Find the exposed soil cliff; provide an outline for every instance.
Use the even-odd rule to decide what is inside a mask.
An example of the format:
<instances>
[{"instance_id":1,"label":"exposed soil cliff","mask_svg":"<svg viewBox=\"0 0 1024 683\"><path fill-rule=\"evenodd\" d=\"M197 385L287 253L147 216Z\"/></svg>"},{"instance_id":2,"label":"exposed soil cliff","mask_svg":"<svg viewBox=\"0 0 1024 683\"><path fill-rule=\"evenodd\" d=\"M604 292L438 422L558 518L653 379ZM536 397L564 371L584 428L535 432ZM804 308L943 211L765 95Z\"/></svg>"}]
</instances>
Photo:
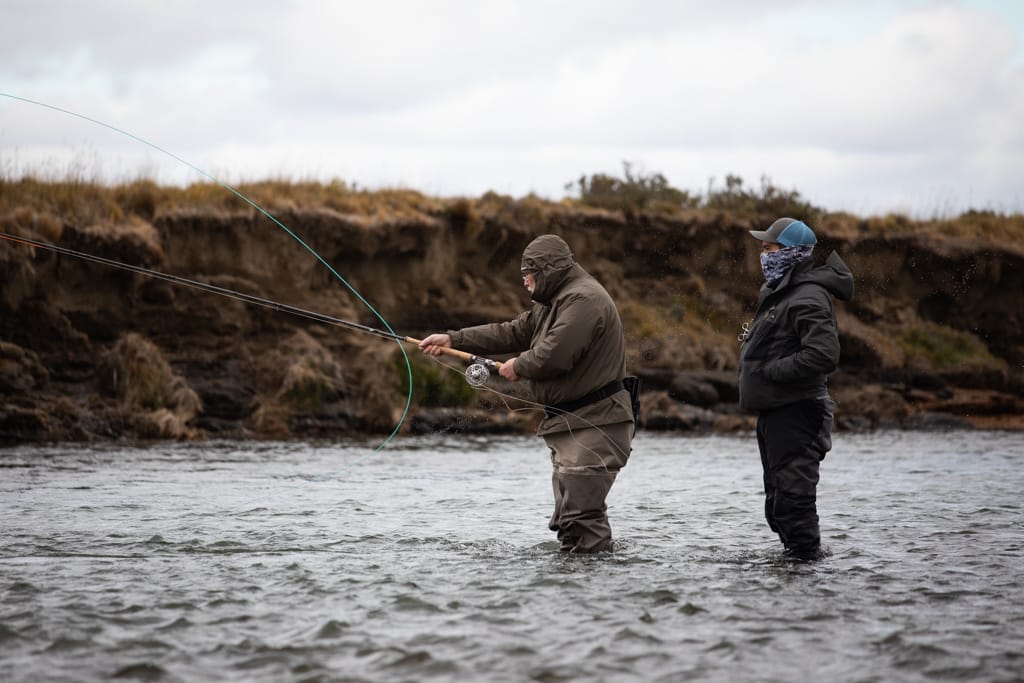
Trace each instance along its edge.
<instances>
[{"instance_id":1,"label":"exposed soil cliff","mask_svg":"<svg viewBox=\"0 0 1024 683\"><path fill-rule=\"evenodd\" d=\"M0 441L118 438L281 437L389 432L404 413L407 375L398 344L140 275L0 240ZM362 214L328 206L275 208L274 215L319 254L400 333L418 337L431 331L510 318L528 304L518 276L519 254L533 236L552 231L567 239L582 266L603 282L618 303L627 330L631 368L646 382L642 424L646 429L729 430L750 428L753 422L736 408L735 374L740 327L750 316L761 280L757 244L745 232L768 220L707 211L676 215L628 214L491 195L476 200L426 201L416 210L390 214ZM1017 246L909 230L883 233L867 222L840 215L817 223L820 259L836 248L855 274L857 291L852 303L838 306L844 359L833 379L839 428L908 427L1024 427L1024 252ZM31 210L0 217L0 229L99 255L381 328L383 324L327 267L271 221L251 208L237 206L229 210L153 207L110 220L54 218ZM471 390L458 372L437 365L407 345L413 364L413 404L403 430L528 430L537 414L493 392ZM488 386L513 395L517 388L494 376Z\"/></svg>"}]
</instances>

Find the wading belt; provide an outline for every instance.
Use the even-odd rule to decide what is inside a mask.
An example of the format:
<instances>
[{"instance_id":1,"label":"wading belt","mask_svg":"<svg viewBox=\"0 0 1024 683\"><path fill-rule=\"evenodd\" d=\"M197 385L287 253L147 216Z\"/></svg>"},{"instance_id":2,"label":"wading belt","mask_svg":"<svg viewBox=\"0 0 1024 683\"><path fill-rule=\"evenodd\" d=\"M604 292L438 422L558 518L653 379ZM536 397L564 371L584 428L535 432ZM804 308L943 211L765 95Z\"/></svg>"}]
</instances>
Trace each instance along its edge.
<instances>
[{"instance_id":1,"label":"wading belt","mask_svg":"<svg viewBox=\"0 0 1024 683\"><path fill-rule=\"evenodd\" d=\"M575 400L551 406L545 406L544 409L546 417L553 417L567 413L575 412L578 409L596 402L612 395L624 389L624 383L620 380L614 380L594 391Z\"/></svg>"}]
</instances>

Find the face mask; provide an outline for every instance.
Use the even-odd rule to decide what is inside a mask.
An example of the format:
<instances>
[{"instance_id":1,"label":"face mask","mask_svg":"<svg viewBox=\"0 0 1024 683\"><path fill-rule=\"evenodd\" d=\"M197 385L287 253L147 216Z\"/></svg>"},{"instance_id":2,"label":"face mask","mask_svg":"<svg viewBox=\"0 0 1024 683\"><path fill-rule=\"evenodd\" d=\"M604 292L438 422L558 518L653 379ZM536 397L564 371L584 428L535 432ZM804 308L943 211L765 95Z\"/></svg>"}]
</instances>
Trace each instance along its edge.
<instances>
[{"instance_id":1,"label":"face mask","mask_svg":"<svg viewBox=\"0 0 1024 683\"><path fill-rule=\"evenodd\" d=\"M771 252L761 252L760 259L763 274L766 280L770 282L781 277L799 262L811 256L815 245L796 245L798 246L787 247Z\"/></svg>"}]
</instances>

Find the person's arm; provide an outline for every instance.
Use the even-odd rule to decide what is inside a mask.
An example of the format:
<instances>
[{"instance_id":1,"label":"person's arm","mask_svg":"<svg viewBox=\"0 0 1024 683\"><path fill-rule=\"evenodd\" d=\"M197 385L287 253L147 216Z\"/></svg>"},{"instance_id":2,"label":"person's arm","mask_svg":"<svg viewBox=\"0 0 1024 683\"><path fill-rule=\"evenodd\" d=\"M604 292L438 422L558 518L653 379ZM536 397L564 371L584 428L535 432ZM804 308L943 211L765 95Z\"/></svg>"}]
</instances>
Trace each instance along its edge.
<instances>
[{"instance_id":1,"label":"person's arm","mask_svg":"<svg viewBox=\"0 0 1024 683\"><path fill-rule=\"evenodd\" d=\"M571 370L590 345L604 323L583 296L571 298L560 303L554 322L544 336L516 358L513 364L516 375L534 380L543 380L555 378L565 374Z\"/></svg>"},{"instance_id":2,"label":"person's arm","mask_svg":"<svg viewBox=\"0 0 1024 683\"><path fill-rule=\"evenodd\" d=\"M831 301L822 289L817 295L802 295L791 303L789 313L793 317L795 329L800 339L801 349L793 354L766 362L760 371L772 381L782 383L794 382L819 375L832 373L838 365L840 350L837 327Z\"/></svg>"},{"instance_id":3,"label":"person's arm","mask_svg":"<svg viewBox=\"0 0 1024 683\"><path fill-rule=\"evenodd\" d=\"M529 348L535 323L534 308L522 313L514 319L506 322L481 325L448 332L450 343L453 347L473 354L490 355L520 352Z\"/></svg>"}]
</instances>

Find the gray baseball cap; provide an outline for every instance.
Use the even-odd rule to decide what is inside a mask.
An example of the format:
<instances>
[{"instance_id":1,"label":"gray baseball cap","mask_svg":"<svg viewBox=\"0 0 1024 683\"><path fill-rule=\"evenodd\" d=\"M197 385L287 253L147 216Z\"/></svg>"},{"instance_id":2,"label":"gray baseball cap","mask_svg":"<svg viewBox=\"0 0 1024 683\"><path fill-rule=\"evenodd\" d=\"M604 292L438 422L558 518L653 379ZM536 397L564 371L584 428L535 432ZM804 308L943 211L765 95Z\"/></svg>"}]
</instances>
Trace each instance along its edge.
<instances>
[{"instance_id":1,"label":"gray baseball cap","mask_svg":"<svg viewBox=\"0 0 1024 683\"><path fill-rule=\"evenodd\" d=\"M776 220L766 231L749 231L752 236L762 241L781 244L785 247L816 244L817 240L815 235L811 228L801 221L792 218L784 217Z\"/></svg>"}]
</instances>

